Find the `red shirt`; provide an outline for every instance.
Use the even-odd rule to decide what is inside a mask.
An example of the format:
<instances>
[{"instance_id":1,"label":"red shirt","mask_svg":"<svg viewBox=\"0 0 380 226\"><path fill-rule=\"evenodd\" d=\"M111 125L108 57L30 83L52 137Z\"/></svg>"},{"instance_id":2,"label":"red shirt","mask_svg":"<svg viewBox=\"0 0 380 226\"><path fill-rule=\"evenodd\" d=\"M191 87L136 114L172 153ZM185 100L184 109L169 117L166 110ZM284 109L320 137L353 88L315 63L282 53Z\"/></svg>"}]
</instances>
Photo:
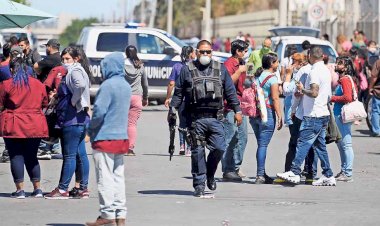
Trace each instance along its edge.
<instances>
[{"instance_id":1,"label":"red shirt","mask_svg":"<svg viewBox=\"0 0 380 226\"><path fill-rule=\"evenodd\" d=\"M8 66L9 64L10 59L8 57L8 59L1 62L0 61L0 66Z\"/></svg>"},{"instance_id":2,"label":"red shirt","mask_svg":"<svg viewBox=\"0 0 380 226\"><path fill-rule=\"evenodd\" d=\"M228 52L228 54L231 50L231 41L226 40L224 43L225 51L226 52Z\"/></svg>"},{"instance_id":3,"label":"red shirt","mask_svg":"<svg viewBox=\"0 0 380 226\"><path fill-rule=\"evenodd\" d=\"M0 114L0 136L7 138L43 138L48 137L48 129L45 116L41 110L48 105L48 99L45 86L36 78L29 77L29 87L27 86L18 87L13 84L13 78L3 81L0 85L0 106L5 109Z\"/></svg>"},{"instance_id":4,"label":"red shirt","mask_svg":"<svg viewBox=\"0 0 380 226\"><path fill-rule=\"evenodd\" d=\"M238 70L240 65L237 59L232 57L230 57L224 62L224 66L225 66L227 70L231 77L237 70ZM246 73L244 72L242 73L241 73L237 82L235 85L235 87L238 99L241 100L244 88L244 86L243 85L246 78ZM230 110L230 109L225 102L225 110Z\"/></svg>"},{"instance_id":5,"label":"red shirt","mask_svg":"<svg viewBox=\"0 0 380 226\"><path fill-rule=\"evenodd\" d=\"M351 103L353 100L352 84L350 78L346 76L339 78L339 83L341 84L342 88L343 95L341 96L337 96L335 95L331 97L331 102L344 103L342 104ZM357 93L358 93L358 89L356 85L354 83L354 85L356 92Z\"/></svg>"},{"instance_id":6,"label":"red shirt","mask_svg":"<svg viewBox=\"0 0 380 226\"><path fill-rule=\"evenodd\" d=\"M129 148L129 140L127 139L125 140L104 140L96 141L92 143L92 148L98 151L115 154L124 154L128 152Z\"/></svg>"},{"instance_id":7,"label":"red shirt","mask_svg":"<svg viewBox=\"0 0 380 226\"><path fill-rule=\"evenodd\" d=\"M49 73L45 81L44 82L45 85L52 90L57 89L61 81L62 77L66 75L67 73L67 69L63 66L56 66L58 67L54 67Z\"/></svg>"}]
</instances>

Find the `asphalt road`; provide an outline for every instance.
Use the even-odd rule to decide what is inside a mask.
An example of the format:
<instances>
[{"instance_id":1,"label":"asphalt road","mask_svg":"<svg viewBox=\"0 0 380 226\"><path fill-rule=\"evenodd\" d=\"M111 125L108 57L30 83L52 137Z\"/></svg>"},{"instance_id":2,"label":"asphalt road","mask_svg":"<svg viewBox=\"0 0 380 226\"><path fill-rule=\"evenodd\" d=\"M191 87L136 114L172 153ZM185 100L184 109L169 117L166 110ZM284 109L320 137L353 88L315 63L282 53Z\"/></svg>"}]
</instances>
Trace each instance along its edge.
<instances>
[{"instance_id":1,"label":"asphalt road","mask_svg":"<svg viewBox=\"0 0 380 226\"><path fill-rule=\"evenodd\" d=\"M257 185L253 184L256 173L256 142L251 128L249 128L249 138L242 170L248 177L241 183L218 182L218 188L214 193L215 199L200 199L192 196L193 190L190 169L190 158L177 156L170 162L168 155L169 131L165 122L166 114L165 108L161 106L152 106L144 111L139 122L139 131L135 157L125 157L126 187L128 214L127 226L151 226L155 225L166 226L218 226L222 225L239 226L264 225L379 225L380 199L380 153L379 138L369 137L367 127L363 125L353 127L353 143L355 155L354 170L354 183L338 183L336 187L314 187L309 185L287 186L278 184L272 185ZM10 199L10 193L15 190L9 168L9 163L0 163L0 225L33 225L77 226L96 219L99 207L91 149L87 144L87 150L91 165L90 174L90 198L83 200L51 200L27 198L23 200ZM266 171L272 177L283 170L289 136L288 127L275 133L268 150L266 165ZM41 162L43 191L50 191L57 186L61 167L61 160L46 160ZM329 144L328 149L334 175L340 171L340 160L336 144ZM32 187L26 178L26 192L32 192ZM219 167L216 176L219 180L222 175ZM177 150L179 145L176 141Z\"/></svg>"}]
</instances>

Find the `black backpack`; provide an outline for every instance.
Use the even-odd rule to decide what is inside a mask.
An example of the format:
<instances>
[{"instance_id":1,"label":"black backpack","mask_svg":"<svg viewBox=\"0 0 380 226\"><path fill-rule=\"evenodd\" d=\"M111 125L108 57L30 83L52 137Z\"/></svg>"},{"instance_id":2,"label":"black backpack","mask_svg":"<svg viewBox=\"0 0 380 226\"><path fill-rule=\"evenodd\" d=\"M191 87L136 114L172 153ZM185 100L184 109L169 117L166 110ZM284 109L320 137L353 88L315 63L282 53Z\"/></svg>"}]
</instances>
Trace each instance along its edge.
<instances>
[{"instance_id":1,"label":"black backpack","mask_svg":"<svg viewBox=\"0 0 380 226\"><path fill-rule=\"evenodd\" d=\"M195 66L192 62L187 63L192 76L192 98L191 103L199 110L205 109L210 110L220 110L223 106L223 87L221 79L221 64L216 61L212 61L211 69L207 75L208 76L201 75L199 70Z\"/></svg>"}]
</instances>

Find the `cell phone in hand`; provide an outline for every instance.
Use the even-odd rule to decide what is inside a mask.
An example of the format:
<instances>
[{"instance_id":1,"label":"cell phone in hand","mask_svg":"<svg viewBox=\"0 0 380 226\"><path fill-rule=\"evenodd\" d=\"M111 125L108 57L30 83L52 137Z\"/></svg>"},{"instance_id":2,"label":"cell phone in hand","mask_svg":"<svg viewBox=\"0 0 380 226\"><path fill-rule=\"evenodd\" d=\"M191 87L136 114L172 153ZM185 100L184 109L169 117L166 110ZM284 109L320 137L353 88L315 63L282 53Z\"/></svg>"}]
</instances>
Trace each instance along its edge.
<instances>
[{"instance_id":1,"label":"cell phone in hand","mask_svg":"<svg viewBox=\"0 0 380 226\"><path fill-rule=\"evenodd\" d=\"M254 67L253 63L248 63L246 64L247 68L247 72L246 75L250 77L253 77L254 75Z\"/></svg>"}]
</instances>

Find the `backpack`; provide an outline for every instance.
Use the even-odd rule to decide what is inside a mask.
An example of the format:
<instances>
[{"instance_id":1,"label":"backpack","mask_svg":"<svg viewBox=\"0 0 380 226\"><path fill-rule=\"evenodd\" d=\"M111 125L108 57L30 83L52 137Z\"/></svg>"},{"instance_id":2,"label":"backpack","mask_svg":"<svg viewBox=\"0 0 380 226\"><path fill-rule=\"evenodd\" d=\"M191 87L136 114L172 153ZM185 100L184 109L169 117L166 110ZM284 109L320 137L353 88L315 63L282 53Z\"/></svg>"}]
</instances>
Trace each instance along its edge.
<instances>
[{"instance_id":1,"label":"backpack","mask_svg":"<svg viewBox=\"0 0 380 226\"><path fill-rule=\"evenodd\" d=\"M192 76L192 104L198 109L216 110L220 110L223 106L223 88L221 78L221 64L216 61L212 61L211 72L209 72L207 76L200 75L199 71L192 62L187 63Z\"/></svg>"},{"instance_id":2,"label":"backpack","mask_svg":"<svg viewBox=\"0 0 380 226\"><path fill-rule=\"evenodd\" d=\"M267 117L266 106L266 100L265 100L262 88L266 83L269 79L275 76L275 74L271 74L266 77L262 83L258 86L256 81L253 82L250 87L244 90L242 96L240 105L241 107L242 113L247 116L255 118L261 116L264 123L265 122L267 121Z\"/></svg>"}]
</instances>

